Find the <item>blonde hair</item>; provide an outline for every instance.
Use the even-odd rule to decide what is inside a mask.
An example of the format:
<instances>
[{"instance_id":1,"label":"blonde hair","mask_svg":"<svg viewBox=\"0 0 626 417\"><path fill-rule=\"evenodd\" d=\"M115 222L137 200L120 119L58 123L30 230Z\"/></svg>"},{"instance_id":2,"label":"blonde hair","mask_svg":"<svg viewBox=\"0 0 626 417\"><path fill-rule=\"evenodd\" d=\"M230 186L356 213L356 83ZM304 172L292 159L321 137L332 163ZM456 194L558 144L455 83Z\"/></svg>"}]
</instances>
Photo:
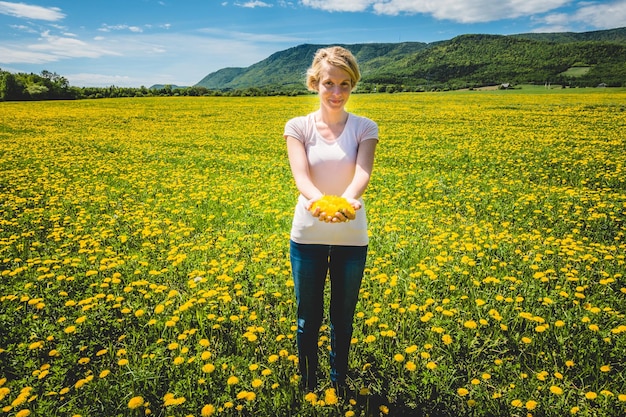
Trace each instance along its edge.
<instances>
[{"instance_id":1,"label":"blonde hair","mask_svg":"<svg viewBox=\"0 0 626 417\"><path fill-rule=\"evenodd\" d=\"M306 86L311 91L317 91L320 78L320 73L322 68L322 64L325 62L331 65L343 69L350 77L353 91L361 77L360 71L355 56L348 50L339 46L324 48L318 50L315 55L311 66L307 71Z\"/></svg>"}]
</instances>

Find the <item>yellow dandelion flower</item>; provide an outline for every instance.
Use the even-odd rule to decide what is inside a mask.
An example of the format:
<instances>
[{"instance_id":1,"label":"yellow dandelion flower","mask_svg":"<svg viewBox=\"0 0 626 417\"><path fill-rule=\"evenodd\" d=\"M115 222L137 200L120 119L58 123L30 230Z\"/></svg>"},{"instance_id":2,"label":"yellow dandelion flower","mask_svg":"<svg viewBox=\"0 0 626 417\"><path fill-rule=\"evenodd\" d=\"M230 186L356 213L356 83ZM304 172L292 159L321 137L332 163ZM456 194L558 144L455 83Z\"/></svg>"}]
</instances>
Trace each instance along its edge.
<instances>
[{"instance_id":1,"label":"yellow dandelion flower","mask_svg":"<svg viewBox=\"0 0 626 417\"><path fill-rule=\"evenodd\" d=\"M328 216L332 218L336 213L340 213L350 220L353 220L356 216L356 212L350 203L344 198L339 196L325 195L312 204L310 209L312 212L319 208L320 212L324 213Z\"/></svg>"},{"instance_id":2,"label":"yellow dandelion flower","mask_svg":"<svg viewBox=\"0 0 626 417\"><path fill-rule=\"evenodd\" d=\"M426 364L426 368L430 370L433 370L437 368L437 364L434 362L431 361Z\"/></svg>"},{"instance_id":3,"label":"yellow dandelion flower","mask_svg":"<svg viewBox=\"0 0 626 417\"><path fill-rule=\"evenodd\" d=\"M30 410L26 409L22 409L24 410L21 410L14 416L19 417L26 417L30 415L31 414Z\"/></svg>"},{"instance_id":4,"label":"yellow dandelion flower","mask_svg":"<svg viewBox=\"0 0 626 417\"><path fill-rule=\"evenodd\" d=\"M514 407L519 408L523 407L523 402L521 400L517 399L516 399L512 401L511 404Z\"/></svg>"},{"instance_id":5,"label":"yellow dandelion flower","mask_svg":"<svg viewBox=\"0 0 626 417\"><path fill-rule=\"evenodd\" d=\"M562 395L563 393L563 389L557 386L554 385L549 388L550 392L556 395Z\"/></svg>"},{"instance_id":6,"label":"yellow dandelion flower","mask_svg":"<svg viewBox=\"0 0 626 417\"><path fill-rule=\"evenodd\" d=\"M257 388L263 385L263 381L262 380L257 378L258 379L254 379L251 384L253 388Z\"/></svg>"},{"instance_id":7,"label":"yellow dandelion flower","mask_svg":"<svg viewBox=\"0 0 626 417\"><path fill-rule=\"evenodd\" d=\"M316 403L318 398L316 394L312 392L310 392L306 394L304 398L305 400L306 401L312 404L314 404Z\"/></svg>"},{"instance_id":8,"label":"yellow dandelion flower","mask_svg":"<svg viewBox=\"0 0 626 417\"><path fill-rule=\"evenodd\" d=\"M76 330L76 326L71 325L71 326L66 327L64 330L65 333L68 334L74 333Z\"/></svg>"},{"instance_id":9,"label":"yellow dandelion flower","mask_svg":"<svg viewBox=\"0 0 626 417\"><path fill-rule=\"evenodd\" d=\"M144 400L142 396L136 396L132 398L131 398L128 403L128 408L133 409L139 408L140 407L144 404Z\"/></svg>"},{"instance_id":10,"label":"yellow dandelion flower","mask_svg":"<svg viewBox=\"0 0 626 417\"><path fill-rule=\"evenodd\" d=\"M325 391L325 393L324 400L326 404L331 405L336 405L338 402L338 398L336 392L334 388L330 388Z\"/></svg>"},{"instance_id":11,"label":"yellow dandelion flower","mask_svg":"<svg viewBox=\"0 0 626 417\"><path fill-rule=\"evenodd\" d=\"M417 367L415 363L410 361L405 364L405 368L410 372L411 372L415 371Z\"/></svg>"},{"instance_id":12,"label":"yellow dandelion flower","mask_svg":"<svg viewBox=\"0 0 626 417\"><path fill-rule=\"evenodd\" d=\"M208 404L204 406L201 411L201 416L204 417L209 417L213 416L216 412L216 408L211 404Z\"/></svg>"},{"instance_id":13,"label":"yellow dandelion flower","mask_svg":"<svg viewBox=\"0 0 626 417\"><path fill-rule=\"evenodd\" d=\"M99 378L105 378L109 375L111 371L107 369L102 371L101 371L99 375Z\"/></svg>"},{"instance_id":14,"label":"yellow dandelion flower","mask_svg":"<svg viewBox=\"0 0 626 417\"><path fill-rule=\"evenodd\" d=\"M466 388L459 388L457 391L458 395L462 397L466 396L470 393L469 392Z\"/></svg>"},{"instance_id":15,"label":"yellow dandelion flower","mask_svg":"<svg viewBox=\"0 0 626 417\"><path fill-rule=\"evenodd\" d=\"M38 349L42 347L43 347L43 342L39 341L37 342L31 343L28 348L29 350L33 350Z\"/></svg>"},{"instance_id":16,"label":"yellow dandelion flower","mask_svg":"<svg viewBox=\"0 0 626 417\"><path fill-rule=\"evenodd\" d=\"M405 358L404 357L403 355L398 353L394 355L394 360L397 362L403 362Z\"/></svg>"},{"instance_id":17,"label":"yellow dandelion flower","mask_svg":"<svg viewBox=\"0 0 626 417\"><path fill-rule=\"evenodd\" d=\"M453 341L452 337L448 334L444 334L442 337L442 342L446 345L450 345Z\"/></svg>"},{"instance_id":18,"label":"yellow dandelion flower","mask_svg":"<svg viewBox=\"0 0 626 417\"><path fill-rule=\"evenodd\" d=\"M214 365L210 363L206 363L202 368L202 371L205 373L212 373L216 369Z\"/></svg>"},{"instance_id":19,"label":"yellow dandelion flower","mask_svg":"<svg viewBox=\"0 0 626 417\"><path fill-rule=\"evenodd\" d=\"M476 329L478 325L477 324L474 320L467 320L469 321L465 321L463 325L467 328L470 329Z\"/></svg>"},{"instance_id":20,"label":"yellow dandelion flower","mask_svg":"<svg viewBox=\"0 0 626 417\"><path fill-rule=\"evenodd\" d=\"M531 411L535 409L536 408L538 404L537 402L533 400L528 400L525 405L527 410Z\"/></svg>"},{"instance_id":21,"label":"yellow dandelion flower","mask_svg":"<svg viewBox=\"0 0 626 417\"><path fill-rule=\"evenodd\" d=\"M597 394L598 393L590 391L592 392L586 392L585 394L585 398L589 400L595 400L597 398Z\"/></svg>"},{"instance_id":22,"label":"yellow dandelion flower","mask_svg":"<svg viewBox=\"0 0 626 417\"><path fill-rule=\"evenodd\" d=\"M611 366L609 365L603 365L605 366L601 366L600 369L601 372L610 372L611 370Z\"/></svg>"},{"instance_id":23,"label":"yellow dandelion flower","mask_svg":"<svg viewBox=\"0 0 626 417\"><path fill-rule=\"evenodd\" d=\"M227 380L227 384L230 385L234 385L238 383L239 383L239 379L235 376L230 376Z\"/></svg>"},{"instance_id":24,"label":"yellow dandelion flower","mask_svg":"<svg viewBox=\"0 0 626 417\"><path fill-rule=\"evenodd\" d=\"M405 349L405 353L410 354L415 353L417 351L418 347L415 345L411 345L413 346L410 346Z\"/></svg>"}]
</instances>

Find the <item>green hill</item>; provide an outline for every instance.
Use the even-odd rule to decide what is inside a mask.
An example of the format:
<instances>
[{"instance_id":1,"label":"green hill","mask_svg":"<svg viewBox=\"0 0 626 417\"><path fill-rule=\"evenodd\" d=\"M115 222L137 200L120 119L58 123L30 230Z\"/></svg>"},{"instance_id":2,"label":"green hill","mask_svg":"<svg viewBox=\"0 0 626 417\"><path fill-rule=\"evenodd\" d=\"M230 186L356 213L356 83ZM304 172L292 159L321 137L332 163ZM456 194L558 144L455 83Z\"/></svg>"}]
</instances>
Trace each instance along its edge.
<instances>
[{"instance_id":1,"label":"green hill","mask_svg":"<svg viewBox=\"0 0 626 417\"><path fill-rule=\"evenodd\" d=\"M456 88L475 87L505 83L557 83L574 86L595 86L602 83L612 86L626 86L626 28L610 30L579 33L546 33L510 35L487 35L475 34L458 36L450 40L427 44L416 42L394 43L379 43L344 45L352 51L359 61L363 76L359 91L390 89L414 90L432 88ZM305 73L316 50L327 45L305 44L275 53L266 59L246 68L226 68L207 75L196 86L217 90L249 89L253 88L280 92L303 91ZM571 71L571 68L585 68L585 71Z\"/></svg>"},{"instance_id":2,"label":"green hill","mask_svg":"<svg viewBox=\"0 0 626 417\"><path fill-rule=\"evenodd\" d=\"M266 59L246 68L228 68L219 70L206 76L196 85L212 89L231 89L276 87L283 91L290 89L300 90L304 88L303 80L307 69L317 49L328 45L319 45L305 44L275 53ZM401 43L395 44L377 43L371 44L343 45L350 49L359 61L363 72L372 71L387 64L389 60L402 57L428 47L426 43Z\"/></svg>"}]
</instances>

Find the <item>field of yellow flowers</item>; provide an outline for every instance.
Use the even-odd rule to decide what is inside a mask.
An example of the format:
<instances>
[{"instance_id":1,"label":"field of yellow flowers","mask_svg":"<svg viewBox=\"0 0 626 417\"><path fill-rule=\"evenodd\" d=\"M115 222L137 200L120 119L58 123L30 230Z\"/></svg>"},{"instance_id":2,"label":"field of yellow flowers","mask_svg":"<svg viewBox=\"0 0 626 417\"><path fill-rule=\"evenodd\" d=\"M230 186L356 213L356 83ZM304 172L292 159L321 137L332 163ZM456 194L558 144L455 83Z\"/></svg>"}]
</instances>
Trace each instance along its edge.
<instances>
[{"instance_id":1,"label":"field of yellow flowers","mask_svg":"<svg viewBox=\"0 0 626 417\"><path fill-rule=\"evenodd\" d=\"M358 395L351 399L339 399L328 385L305 397L297 390L294 301L288 258L288 235L297 192L290 175L282 134L286 119L315 110L315 96L256 98L148 98L78 101L0 103L0 416L382 416L624 416L626 405L626 90L595 89L353 95L348 110L377 120L381 133L373 178L366 196L371 231L370 254L355 320L350 381ZM324 326L320 341L323 363L329 347L328 328Z\"/></svg>"}]
</instances>

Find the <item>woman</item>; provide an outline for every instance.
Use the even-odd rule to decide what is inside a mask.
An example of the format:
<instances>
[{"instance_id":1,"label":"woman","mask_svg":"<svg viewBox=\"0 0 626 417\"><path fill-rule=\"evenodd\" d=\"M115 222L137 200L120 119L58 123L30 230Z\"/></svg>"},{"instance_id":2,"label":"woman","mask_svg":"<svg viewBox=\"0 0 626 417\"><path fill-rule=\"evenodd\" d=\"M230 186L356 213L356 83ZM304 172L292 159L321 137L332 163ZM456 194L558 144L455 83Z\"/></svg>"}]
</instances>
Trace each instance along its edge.
<instances>
[{"instance_id":1,"label":"woman","mask_svg":"<svg viewBox=\"0 0 626 417\"><path fill-rule=\"evenodd\" d=\"M331 350L330 355L330 379L336 388L345 390L349 348L351 343L354 314L366 261L368 236L366 216L362 196L370 180L378 136L378 127L372 120L346 112L345 106L360 77L358 65L352 53L341 47L332 47L318 50L307 73L307 88L318 93L320 106L316 112L287 121L284 132L290 165L295 182L300 193L295 210L290 239L290 255L297 305L297 342L302 388L310 392L317 386L318 340L323 315L325 279L329 272L331 282L330 321ZM340 212L324 213L317 209L310 211L312 204L325 195L343 196L356 211L355 219L349 219Z\"/></svg>"}]
</instances>

